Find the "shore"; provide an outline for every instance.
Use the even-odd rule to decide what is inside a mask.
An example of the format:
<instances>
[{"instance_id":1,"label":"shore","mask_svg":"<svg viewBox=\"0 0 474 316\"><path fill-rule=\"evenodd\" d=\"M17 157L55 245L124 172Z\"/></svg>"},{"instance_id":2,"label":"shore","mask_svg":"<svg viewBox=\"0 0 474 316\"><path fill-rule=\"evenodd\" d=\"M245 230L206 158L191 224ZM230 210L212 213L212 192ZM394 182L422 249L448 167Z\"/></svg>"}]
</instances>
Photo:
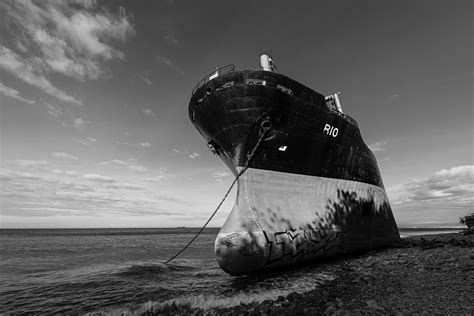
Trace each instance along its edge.
<instances>
[{"instance_id":1,"label":"shore","mask_svg":"<svg viewBox=\"0 0 474 316\"><path fill-rule=\"evenodd\" d=\"M262 315L307 315L408 314L474 314L474 296L472 292L474 285L474 235L463 235L463 233L403 237L401 242L391 247L333 261L321 265L332 270L338 277L321 287L303 294L291 293L286 297L280 296L277 301L267 301L257 304L243 305L231 308L221 308L207 311L197 310L184 310L173 306L161 311L149 311L144 314L179 314L186 313L198 315Z\"/></svg>"}]
</instances>

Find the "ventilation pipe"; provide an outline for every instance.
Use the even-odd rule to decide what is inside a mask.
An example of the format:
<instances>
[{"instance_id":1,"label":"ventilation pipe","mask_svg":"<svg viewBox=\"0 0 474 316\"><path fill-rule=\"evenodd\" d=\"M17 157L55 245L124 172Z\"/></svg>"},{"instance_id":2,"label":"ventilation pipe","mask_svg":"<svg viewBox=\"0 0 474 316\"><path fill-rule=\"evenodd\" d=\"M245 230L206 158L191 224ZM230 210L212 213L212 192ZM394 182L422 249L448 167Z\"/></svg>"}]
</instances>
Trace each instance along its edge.
<instances>
[{"instance_id":1,"label":"ventilation pipe","mask_svg":"<svg viewBox=\"0 0 474 316\"><path fill-rule=\"evenodd\" d=\"M343 113L342 108L339 97L340 92L337 92L337 93L326 96L325 99L327 105L330 109L334 109L335 108L338 112Z\"/></svg>"},{"instance_id":2,"label":"ventilation pipe","mask_svg":"<svg viewBox=\"0 0 474 316\"><path fill-rule=\"evenodd\" d=\"M273 72L276 70L276 66L274 65L272 57L268 53L264 53L260 55L260 62L262 70L266 71Z\"/></svg>"},{"instance_id":3,"label":"ventilation pipe","mask_svg":"<svg viewBox=\"0 0 474 316\"><path fill-rule=\"evenodd\" d=\"M342 113L343 113L342 108L339 97L340 92L338 92L334 94L334 99L336 106L337 110Z\"/></svg>"}]
</instances>

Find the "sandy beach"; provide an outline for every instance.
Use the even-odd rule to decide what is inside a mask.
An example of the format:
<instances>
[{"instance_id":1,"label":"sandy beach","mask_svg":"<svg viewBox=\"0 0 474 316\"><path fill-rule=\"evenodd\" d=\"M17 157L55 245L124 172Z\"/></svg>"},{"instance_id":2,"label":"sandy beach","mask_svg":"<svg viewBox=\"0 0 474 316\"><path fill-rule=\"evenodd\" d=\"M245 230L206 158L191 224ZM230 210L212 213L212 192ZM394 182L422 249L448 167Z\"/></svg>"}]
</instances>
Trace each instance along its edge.
<instances>
[{"instance_id":1,"label":"sandy beach","mask_svg":"<svg viewBox=\"0 0 474 316\"><path fill-rule=\"evenodd\" d=\"M315 290L303 294L291 293L286 297L281 296L275 301L267 301L257 304L250 304L226 309L222 308L207 311L186 309L182 307L170 306L160 311L149 311L144 314L171 314L218 315L317 315L396 314L474 314L474 298L472 291L474 284L474 235L465 235L461 233L406 237L400 243L388 248L348 257L321 264L322 268L330 269L337 275L336 279Z\"/></svg>"}]
</instances>

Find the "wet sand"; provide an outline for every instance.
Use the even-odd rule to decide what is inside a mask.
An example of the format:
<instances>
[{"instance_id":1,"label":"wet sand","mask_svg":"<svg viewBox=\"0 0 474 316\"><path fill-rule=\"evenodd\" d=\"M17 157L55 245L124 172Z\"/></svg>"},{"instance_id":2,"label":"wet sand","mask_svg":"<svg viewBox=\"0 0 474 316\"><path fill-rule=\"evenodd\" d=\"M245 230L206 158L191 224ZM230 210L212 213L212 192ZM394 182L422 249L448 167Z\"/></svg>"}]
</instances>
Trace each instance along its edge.
<instances>
[{"instance_id":1,"label":"wet sand","mask_svg":"<svg viewBox=\"0 0 474 316\"><path fill-rule=\"evenodd\" d=\"M329 267L338 277L322 287L302 294L291 293L286 297L280 297L275 301L267 301L230 308L220 308L212 310L186 310L172 306L162 311L150 311L144 314L179 314L210 315L338 315L379 314L474 314L474 297L472 290L474 286L474 235L465 235L461 233L404 237L400 243L387 248L341 259L322 264L325 269Z\"/></svg>"}]
</instances>

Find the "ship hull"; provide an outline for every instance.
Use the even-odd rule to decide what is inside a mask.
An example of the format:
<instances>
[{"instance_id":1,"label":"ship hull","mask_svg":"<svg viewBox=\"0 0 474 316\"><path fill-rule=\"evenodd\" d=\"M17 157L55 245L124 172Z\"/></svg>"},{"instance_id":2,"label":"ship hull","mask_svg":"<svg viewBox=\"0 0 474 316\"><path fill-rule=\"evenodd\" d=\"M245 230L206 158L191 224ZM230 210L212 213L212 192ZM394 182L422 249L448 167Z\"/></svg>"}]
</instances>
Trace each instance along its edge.
<instances>
[{"instance_id":1,"label":"ship hull","mask_svg":"<svg viewBox=\"0 0 474 316\"><path fill-rule=\"evenodd\" d=\"M227 220L218 235L215 244L215 252L218 263L228 274L241 275L265 269L297 264L347 253L363 251L380 247L397 240L399 235L385 191L381 188L374 185L354 181L296 174L249 168L239 180L237 200Z\"/></svg>"},{"instance_id":2,"label":"ship hull","mask_svg":"<svg viewBox=\"0 0 474 316\"><path fill-rule=\"evenodd\" d=\"M346 253L362 251L387 245L399 239L399 235L378 169L375 157L362 139L357 123L350 117L327 107L324 96L285 76L265 71L240 71L217 77L198 88L192 97L189 106L189 115L194 125L232 172L236 175L248 161L250 166L239 179L236 202L215 243L215 252L218 263L227 273L239 275L270 268L294 264ZM265 128L269 128L252 159L248 160Z\"/></svg>"}]
</instances>

